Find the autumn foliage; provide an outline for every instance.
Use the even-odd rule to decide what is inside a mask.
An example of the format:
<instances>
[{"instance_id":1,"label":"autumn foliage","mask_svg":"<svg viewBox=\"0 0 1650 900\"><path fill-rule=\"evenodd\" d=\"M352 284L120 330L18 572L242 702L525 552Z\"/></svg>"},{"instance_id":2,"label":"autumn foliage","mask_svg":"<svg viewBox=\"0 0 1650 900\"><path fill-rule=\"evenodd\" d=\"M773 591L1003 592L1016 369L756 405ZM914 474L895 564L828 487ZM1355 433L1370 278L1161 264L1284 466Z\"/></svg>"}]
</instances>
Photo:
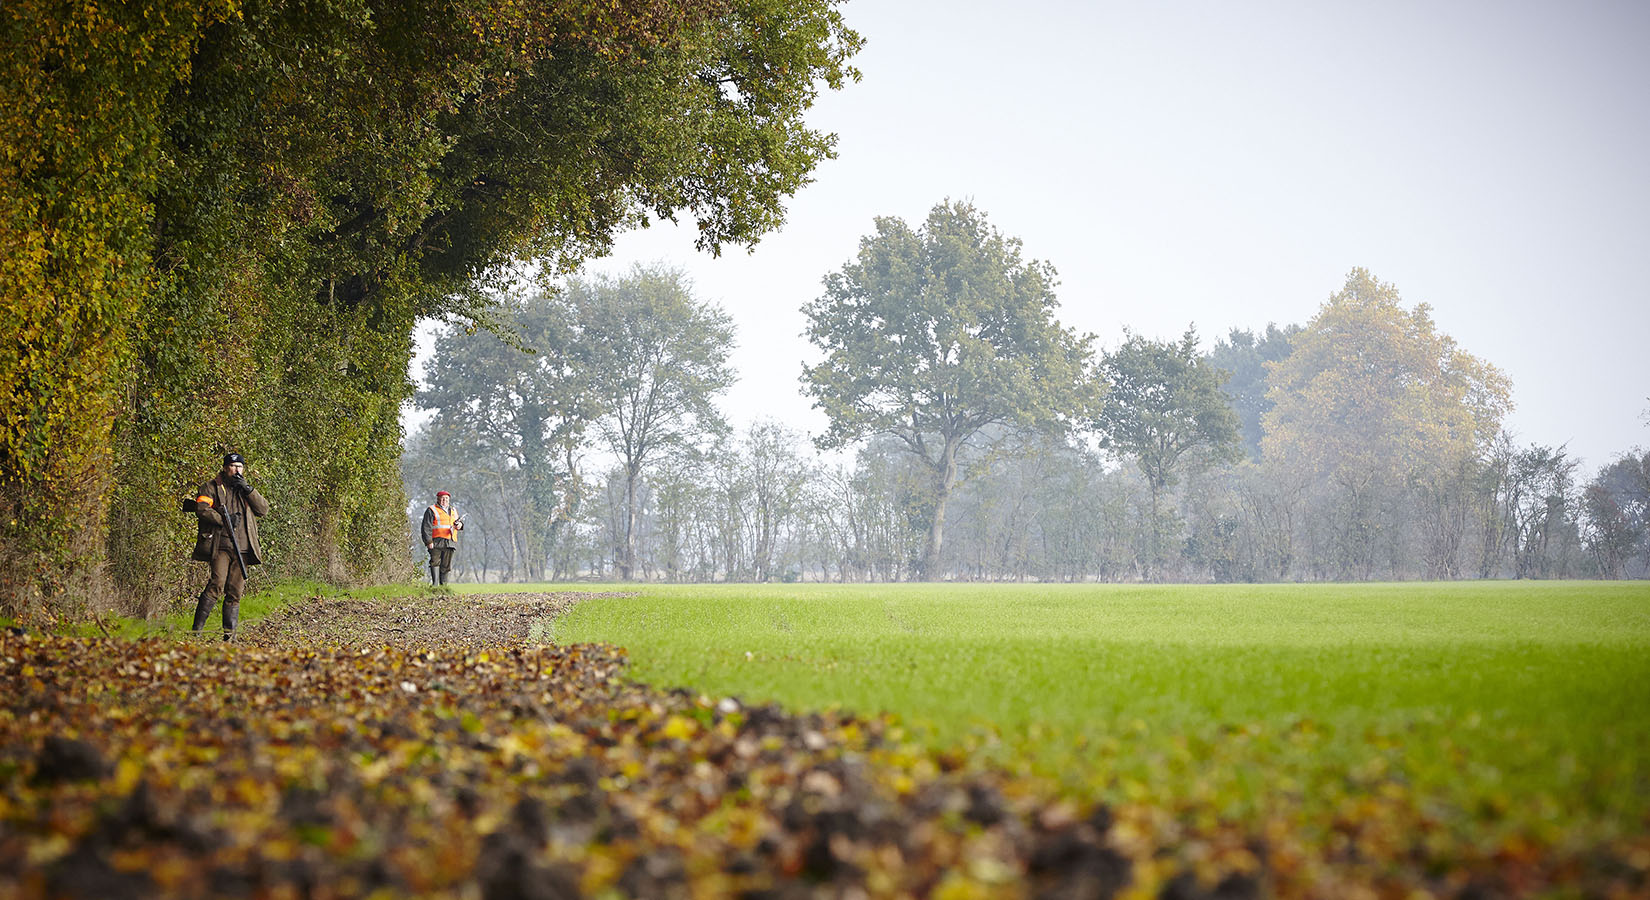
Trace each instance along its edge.
<instances>
[{"instance_id":1,"label":"autumn foliage","mask_svg":"<svg viewBox=\"0 0 1650 900\"><path fill-rule=\"evenodd\" d=\"M0 7L0 299L0 492L0 533L11 550L0 568L0 609L26 606L30 598L62 594L87 556L95 556L104 513L100 499L110 487L111 438L144 298L151 285L150 197L161 174L158 120L171 88L188 69L189 52L200 30L230 14L230 3L157 2L79 5L38 0L21 0Z\"/></svg>"},{"instance_id":2,"label":"autumn foliage","mask_svg":"<svg viewBox=\"0 0 1650 900\"><path fill-rule=\"evenodd\" d=\"M33 620L82 619L115 596L125 612L149 614L188 592L180 569L193 524L176 511L182 491L209 475L225 449L246 454L250 476L274 502L267 543L276 573L348 582L407 576L404 498L396 472L413 324L423 317L486 321L489 293L524 259L564 269L607 247L615 233L657 217L692 216L705 248L753 242L782 222L784 202L832 151L833 137L808 128L801 117L821 89L842 86L859 43L830 0L702 0L685 4L612 0L349 0L317 6L178 0L70 3L23 0L0 7L0 461L0 614Z\"/></svg>"}]
</instances>

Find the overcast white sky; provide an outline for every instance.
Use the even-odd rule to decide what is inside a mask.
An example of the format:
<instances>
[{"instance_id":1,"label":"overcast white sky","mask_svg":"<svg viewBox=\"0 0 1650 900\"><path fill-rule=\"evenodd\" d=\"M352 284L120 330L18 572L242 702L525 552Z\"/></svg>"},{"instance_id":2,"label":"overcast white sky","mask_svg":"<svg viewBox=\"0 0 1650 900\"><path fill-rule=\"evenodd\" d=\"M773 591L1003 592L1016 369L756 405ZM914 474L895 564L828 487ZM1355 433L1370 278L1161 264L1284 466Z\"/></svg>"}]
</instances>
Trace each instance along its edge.
<instances>
[{"instance_id":1,"label":"overcast white sky","mask_svg":"<svg viewBox=\"0 0 1650 900\"><path fill-rule=\"evenodd\" d=\"M944 198L970 198L1003 231L1059 270L1063 320L1115 347L1125 326L1152 337L1174 337L1194 323L1208 344L1231 328L1306 322L1356 265L1397 286L1409 304L1428 302L1441 329L1512 377L1517 408L1509 423L1522 440L1567 445L1592 468L1650 437L1642 414L1650 405L1650 270L1650 2L1197 2L1136 3L850 0L844 14L868 42L856 61L864 80L821 99L809 121L839 135L838 154L790 204L787 225L747 254L732 247L719 260L693 251L691 229L660 226L620 238L615 255L590 267L613 272L638 261L675 263L691 273L698 296L721 303L738 325L740 382L724 403L736 424L770 416L810 433L824 425L797 388L802 359L813 359L799 306L820 294L820 278L850 260L877 215L896 215L916 225Z\"/></svg>"}]
</instances>

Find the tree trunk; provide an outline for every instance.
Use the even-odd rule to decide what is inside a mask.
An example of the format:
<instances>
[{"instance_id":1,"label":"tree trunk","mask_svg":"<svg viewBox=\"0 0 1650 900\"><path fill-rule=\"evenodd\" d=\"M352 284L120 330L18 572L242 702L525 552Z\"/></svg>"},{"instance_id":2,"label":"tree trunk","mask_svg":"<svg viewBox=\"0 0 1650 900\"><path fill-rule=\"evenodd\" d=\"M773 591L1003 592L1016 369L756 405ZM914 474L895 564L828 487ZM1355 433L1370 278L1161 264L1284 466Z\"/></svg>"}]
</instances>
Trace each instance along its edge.
<instances>
[{"instance_id":1,"label":"tree trunk","mask_svg":"<svg viewBox=\"0 0 1650 900\"><path fill-rule=\"evenodd\" d=\"M1149 490L1151 501L1151 537L1147 562L1145 569L1145 581L1150 582L1156 582L1158 575L1157 562L1159 557L1160 539L1160 516L1159 511L1161 486L1156 478L1148 478Z\"/></svg>"},{"instance_id":2,"label":"tree trunk","mask_svg":"<svg viewBox=\"0 0 1650 900\"><path fill-rule=\"evenodd\" d=\"M518 531L514 516L511 511L501 468L495 472L497 483L500 509L509 538L505 567L505 571L502 577L504 581L514 581L518 555Z\"/></svg>"},{"instance_id":3,"label":"tree trunk","mask_svg":"<svg viewBox=\"0 0 1650 900\"><path fill-rule=\"evenodd\" d=\"M635 466L626 464L626 492L625 531L620 563L620 580L629 581L633 579L636 559L635 533L639 524L639 511L637 507L637 490L638 472Z\"/></svg>"},{"instance_id":4,"label":"tree trunk","mask_svg":"<svg viewBox=\"0 0 1650 900\"><path fill-rule=\"evenodd\" d=\"M947 438L936 471L936 493L931 523L921 565L920 579L925 580L937 580L942 574L940 570L940 555L943 543L945 514L950 492L955 484L957 470L956 457L959 441Z\"/></svg>"}]
</instances>

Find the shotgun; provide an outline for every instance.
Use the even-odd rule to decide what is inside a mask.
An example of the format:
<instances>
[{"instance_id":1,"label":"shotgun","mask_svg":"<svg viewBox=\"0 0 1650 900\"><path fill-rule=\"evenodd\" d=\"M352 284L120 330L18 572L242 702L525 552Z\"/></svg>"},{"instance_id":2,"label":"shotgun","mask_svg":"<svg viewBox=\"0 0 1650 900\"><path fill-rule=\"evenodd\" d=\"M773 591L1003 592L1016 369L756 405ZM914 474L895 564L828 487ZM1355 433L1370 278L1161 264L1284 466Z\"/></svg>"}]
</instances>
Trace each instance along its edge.
<instances>
[{"instance_id":1,"label":"shotgun","mask_svg":"<svg viewBox=\"0 0 1650 900\"><path fill-rule=\"evenodd\" d=\"M228 495L232 493L234 489L226 485L226 498L222 514L224 518L232 546L235 552L235 557L243 576L243 584L249 579L248 572L236 532L236 515L228 510L230 504ZM245 505L243 500L243 510Z\"/></svg>"}]
</instances>

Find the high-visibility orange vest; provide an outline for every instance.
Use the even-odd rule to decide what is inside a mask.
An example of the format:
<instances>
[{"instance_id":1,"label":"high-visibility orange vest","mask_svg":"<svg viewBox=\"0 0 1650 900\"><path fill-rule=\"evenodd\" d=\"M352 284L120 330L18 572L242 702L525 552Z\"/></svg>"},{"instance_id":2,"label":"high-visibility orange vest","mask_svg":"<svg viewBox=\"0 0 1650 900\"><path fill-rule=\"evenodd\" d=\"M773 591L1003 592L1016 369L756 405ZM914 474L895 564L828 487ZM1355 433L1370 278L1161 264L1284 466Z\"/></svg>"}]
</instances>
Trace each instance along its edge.
<instances>
[{"instance_id":1,"label":"high-visibility orange vest","mask_svg":"<svg viewBox=\"0 0 1650 900\"><path fill-rule=\"evenodd\" d=\"M454 535L454 515L436 504L430 507L434 515L434 523L431 530L432 539L438 538L452 540Z\"/></svg>"}]
</instances>

